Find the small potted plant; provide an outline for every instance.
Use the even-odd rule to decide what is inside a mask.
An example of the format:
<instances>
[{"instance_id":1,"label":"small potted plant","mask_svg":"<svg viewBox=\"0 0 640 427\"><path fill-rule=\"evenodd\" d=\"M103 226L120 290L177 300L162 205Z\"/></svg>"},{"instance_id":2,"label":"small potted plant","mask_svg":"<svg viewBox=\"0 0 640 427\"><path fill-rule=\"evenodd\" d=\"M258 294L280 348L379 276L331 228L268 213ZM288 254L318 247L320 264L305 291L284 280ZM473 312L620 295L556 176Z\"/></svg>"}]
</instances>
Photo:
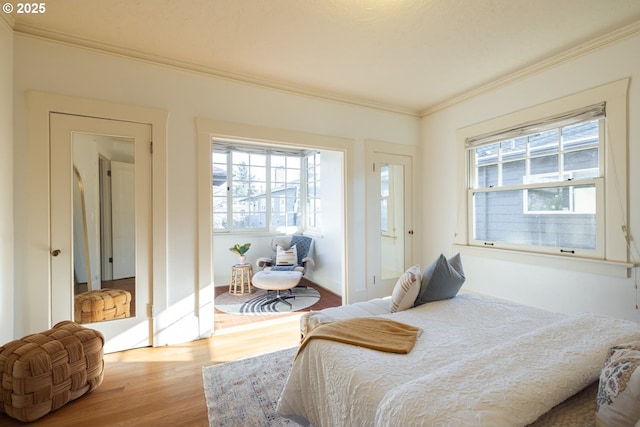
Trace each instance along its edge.
<instances>
[{"instance_id":1,"label":"small potted plant","mask_svg":"<svg viewBox=\"0 0 640 427\"><path fill-rule=\"evenodd\" d=\"M229 248L230 251L239 255L239 264L245 264L246 260L246 255L245 257L246 252L250 249L251 245L251 243L246 243L242 245L236 243L233 247Z\"/></svg>"}]
</instances>

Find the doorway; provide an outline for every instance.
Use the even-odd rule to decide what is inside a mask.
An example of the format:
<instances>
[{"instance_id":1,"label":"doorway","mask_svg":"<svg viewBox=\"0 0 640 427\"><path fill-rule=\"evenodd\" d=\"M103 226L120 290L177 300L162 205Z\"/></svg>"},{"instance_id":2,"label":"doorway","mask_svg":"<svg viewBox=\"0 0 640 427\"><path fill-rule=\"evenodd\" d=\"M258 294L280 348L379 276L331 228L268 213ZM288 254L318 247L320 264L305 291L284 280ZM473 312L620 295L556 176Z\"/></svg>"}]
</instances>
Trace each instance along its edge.
<instances>
[{"instance_id":1,"label":"doorway","mask_svg":"<svg viewBox=\"0 0 640 427\"><path fill-rule=\"evenodd\" d=\"M52 323L70 319L78 321L78 304L88 291L103 292L107 289L125 290L131 295L126 315L118 315L109 320L92 321L88 327L101 331L105 336L105 353L152 345L152 320L147 314L151 299L150 273L152 269L151 236L151 125L55 113L50 116L50 155L51 211L50 224L52 249L51 276L51 303Z\"/></svg>"}]
</instances>

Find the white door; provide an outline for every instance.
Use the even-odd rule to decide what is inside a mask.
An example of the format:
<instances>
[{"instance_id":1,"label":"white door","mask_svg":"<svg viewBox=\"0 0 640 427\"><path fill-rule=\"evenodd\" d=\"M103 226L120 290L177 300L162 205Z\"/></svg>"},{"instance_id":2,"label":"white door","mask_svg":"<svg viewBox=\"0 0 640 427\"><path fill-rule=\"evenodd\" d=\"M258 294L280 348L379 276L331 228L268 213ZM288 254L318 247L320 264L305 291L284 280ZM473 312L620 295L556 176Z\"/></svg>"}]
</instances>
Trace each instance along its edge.
<instances>
[{"instance_id":1,"label":"white door","mask_svg":"<svg viewBox=\"0 0 640 427\"><path fill-rule=\"evenodd\" d=\"M113 280L135 277L135 190L135 174L134 164L122 162L111 161L111 172L112 234L113 253L112 258Z\"/></svg>"},{"instance_id":2,"label":"white door","mask_svg":"<svg viewBox=\"0 0 640 427\"><path fill-rule=\"evenodd\" d=\"M384 297L390 295L398 278L411 264L413 257L412 251L413 241L412 216L412 165L410 156L376 152L373 156L373 160L367 182L367 244L368 298Z\"/></svg>"},{"instance_id":3,"label":"white door","mask_svg":"<svg viewBox=\"0 0 640 427\"><path fill-rule=\"evenodd\" d=\"M127 284L133 296L130 317L88 323L84 326L101 331L106 337L105 353L152 345L152 319L147 315L151 292L152 255L151 250L151 125L52 113L50 123L50 152L51 216L50 220L52 261L51 268L51 302L52 324L65 320L74 320L74 298L76 294L92 288L119 288L122 284L116 280L104 282L101 276L101 210L99 158L107 158L114 162L128 163L126 167L133 176L133 183L125 184L130 187L124 198L134 203L117 211L111 210L113 223L124 222L125 241L123 250L128 251L128 275L132 276ZM87 241L87 283L78 283L74 273L73 229L86 229L86 235L74 241ZM80 179L84 203L85 219L81 219L74 210L74 191ZM113 215L122 215L125 210L133 217L122 221ZM74 165L79 172L79 179L74 176ZM81 228L73 225L79 221L84 221Z\"/></svg>"}]
</instances>

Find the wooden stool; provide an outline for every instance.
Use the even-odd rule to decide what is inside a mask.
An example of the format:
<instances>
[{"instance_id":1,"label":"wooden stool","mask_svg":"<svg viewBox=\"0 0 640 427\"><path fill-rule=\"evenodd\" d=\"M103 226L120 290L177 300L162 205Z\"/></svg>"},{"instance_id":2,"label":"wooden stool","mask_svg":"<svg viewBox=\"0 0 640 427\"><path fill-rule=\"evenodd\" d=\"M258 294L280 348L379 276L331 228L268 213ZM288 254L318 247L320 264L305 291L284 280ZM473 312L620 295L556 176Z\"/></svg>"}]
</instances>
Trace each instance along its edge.
<instances>
[{"instance_id":1,"label":"wooden stool","mask_svg":"<svg viewBox=\"0 0 640 427\"><path fill-rule=\"evenodd\" d=\"M245 293L253 293L253 288L251 282L253 274L252 264L237 264L232 266L232 272L230 284L229 289L229 294L234 295L242 295Z\"/></svg>"}]
</instances>

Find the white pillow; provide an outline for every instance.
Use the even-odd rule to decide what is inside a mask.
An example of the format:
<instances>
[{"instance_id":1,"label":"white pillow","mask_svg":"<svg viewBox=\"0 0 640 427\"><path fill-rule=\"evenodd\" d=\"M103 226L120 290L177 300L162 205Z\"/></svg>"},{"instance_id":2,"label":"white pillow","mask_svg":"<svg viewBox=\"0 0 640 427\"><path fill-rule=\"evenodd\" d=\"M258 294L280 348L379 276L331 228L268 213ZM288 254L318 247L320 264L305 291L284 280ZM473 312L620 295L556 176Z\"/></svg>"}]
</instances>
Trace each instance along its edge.
<instances>
[{"instance_id":1,"label":"white pillow","mask_svg":"<svg viewBox=\"0 0 640 427\"><path fill-rule=\"evenodd\" d=\"M281 246L277 246L276 259L276 265L280 266L289 265L297 265L297 252L296 245L294 245L290 248L285 250Z\"/></svg>"},{"instance_id":2,"label":"white pillow","mask_svg":"<svg viewBox=\"0 0 640 427\"><path fill-rule=\"evenodd\" d=\"M419 293L422 279L421 270L419 265L415 265L410 268L401 275L394 288L392 295L390 307L390 312L396 312L403 311L409 308L413 307L415 301Z\"/></svg>"}]
</instances>

